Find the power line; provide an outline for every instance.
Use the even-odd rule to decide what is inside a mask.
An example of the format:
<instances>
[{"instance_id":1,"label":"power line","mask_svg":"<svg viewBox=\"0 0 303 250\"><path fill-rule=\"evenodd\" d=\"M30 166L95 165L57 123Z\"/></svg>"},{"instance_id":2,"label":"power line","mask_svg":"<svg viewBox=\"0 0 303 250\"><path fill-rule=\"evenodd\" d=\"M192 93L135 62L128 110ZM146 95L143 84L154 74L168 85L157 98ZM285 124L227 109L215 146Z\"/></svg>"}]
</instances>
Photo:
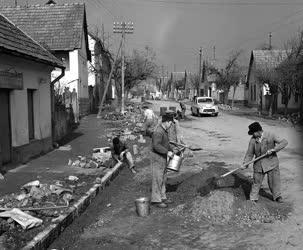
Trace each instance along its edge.
<instances>
[{"instance_id":1,"label":"power line","mask_svg":"<svg viewBox=\"0 0 303 250\"><path fill-rule=\"evenodd\" d=\"M95 0L91 0L86 2L91 4L91 2L95 3L93 5L95 8L96 6L102 9L106 10L106 11L112 18L116 18L116 14L115 16L112 11L107 8L101 1Z\"/></svg>"},{"instance_id":2,"label":"power line","mask_svg":"<svg viewBox=\"0 0 303 250\"><path fill-rule=\"evenodd\" d=\"M170 1L164 0L149 0L131 1L127 1L123 0L124 3L131 4L151 4L172 5L198 5L219 6L296 6L303 5L303 1L285 2L252 2L235 2L213 1L188 1L174 0Z\"/></svg>"}]
</instances>

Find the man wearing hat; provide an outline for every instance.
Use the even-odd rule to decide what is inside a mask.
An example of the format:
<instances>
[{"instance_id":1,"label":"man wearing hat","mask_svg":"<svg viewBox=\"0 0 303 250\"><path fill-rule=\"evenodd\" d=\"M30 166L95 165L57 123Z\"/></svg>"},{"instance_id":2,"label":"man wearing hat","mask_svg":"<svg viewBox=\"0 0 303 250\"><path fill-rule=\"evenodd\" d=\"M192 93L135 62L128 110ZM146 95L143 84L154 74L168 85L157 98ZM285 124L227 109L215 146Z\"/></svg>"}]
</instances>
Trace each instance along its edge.
<instances>
[{"instance_id":1,"label":"man wearing hat","mask_svg":"<svg viewBox=\"0 0 303 250\"><path fill-rule=\"evenodd\" d=\"M173 121L172 117L166 114L162 116L162 122L156 128L153 134L152 139L152 187L151 202L157 206L161 208L166 208L168 203L172 202L171 200L167 199L166 194L166 182L167 178L166 173L167 158L173 158L173 153L169 143L168 134L168 130L171 125Z\"/></svg>"},{"instance_id":2,"label":"man wearing hat","mask_svg":"<svg viewBox=\"0 0 303 250\"><path fill-rule=\"evenodd\" d=\"M172 117L173 121L173 122L169 129L168 130L168 136L170 141L176 143L180 144L183 143L183 138L181 134L181 130L179 122L176 118L176 113L174 111L170 110L166 111L166 113L168 116Z\"/></svg>"},{"instance_id":3,"label":"man wearing hat","mask_svg":"<svg viewBox=\"0 0 303 250\"><path fill-rule=\"evenodd\" d=\"M148 105L144 105L146 106L143 106L144 112L144 131L147 136L151 136L152 134L157 121L157 117L154 113L153 110L148 107Z\"/></svg>"},{"instance_id":4,"label":"man wearing hat","mask_svg":"<svg viewBox=\"0 0 303 250\"><path fill-rule=\"evenodd\" d=\"M254 181L251 189L250 196L250 200L256 202L258 201L259 190L260 190L264 177L267 174L269 188L272 194L274 201L278 202L282 202L280 177L279 162L277 155L277 151L278 152L287 146L288 143L287 140L279 138L276 134L264 131L261 126L258 122L253 122L255 123L250 124L248 134L252 136L249 143L248 149L245 156L244 163L252 160L254 156L258 157L264 154L268 154L265 157L255 162L253 166L254 171L253 176Z\"/></svg>"}]
</instances>

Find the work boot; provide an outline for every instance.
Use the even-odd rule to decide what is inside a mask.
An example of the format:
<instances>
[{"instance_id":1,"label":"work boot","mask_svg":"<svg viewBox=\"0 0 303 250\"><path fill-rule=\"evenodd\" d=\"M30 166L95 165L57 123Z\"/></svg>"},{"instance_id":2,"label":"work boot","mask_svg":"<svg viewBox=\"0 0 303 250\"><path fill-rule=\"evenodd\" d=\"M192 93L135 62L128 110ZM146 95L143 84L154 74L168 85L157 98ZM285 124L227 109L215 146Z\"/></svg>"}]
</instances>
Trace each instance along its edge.
<instances>
[{"instance_id":1,"label":"work boot","mask_svg":"<svg viewBox=\"0 0 303 250\"><path fill-rule=\"evenodd\" d=\"M283 200L281 196L278 197L274 200L279 203L283 203Z\"/></svg>"},{"instance_id":2,"label":"work boot","mask_svg":"<svg viewBox=\"0 0 303 250\"><path fill-rule=\"evenodd\" d=\"M163 199L162 202L166 204L171 204L174 202L170 199Z\"/></svg>"},{"instance_id":3,"label":"work boot","mask_svg":"<svg viewBox=\"0 0 303 250\"><path fill-rule=\"evenodd\" d=\"M158 207L159 208L166 208L169 206L163 202L158 202L156 203L152 203L152 205L154 205Z\"/></svg>"}]
</instances>

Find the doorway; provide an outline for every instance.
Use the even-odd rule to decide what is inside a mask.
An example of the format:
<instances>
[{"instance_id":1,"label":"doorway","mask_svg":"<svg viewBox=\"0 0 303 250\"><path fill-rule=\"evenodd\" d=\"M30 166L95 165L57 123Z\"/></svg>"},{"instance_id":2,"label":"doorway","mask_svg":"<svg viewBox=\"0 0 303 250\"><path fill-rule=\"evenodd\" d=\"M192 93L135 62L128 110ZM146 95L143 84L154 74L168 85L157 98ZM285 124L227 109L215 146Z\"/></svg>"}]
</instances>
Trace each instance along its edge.
<instances>
[{"instance_id":1,"label":"doorway","mask_svg":"<svg viewBox=\"0 0 303 250\"><path fill-rule=\"evenodd\" d=\"M9 163L11 160L11 150L12 152L11 145L11 136L10 117L10 113L9 90L4 89L0 89L0 118L1 116L0 123L0 149L2 161L2 164Z\"/></svg>"}]
</instances>

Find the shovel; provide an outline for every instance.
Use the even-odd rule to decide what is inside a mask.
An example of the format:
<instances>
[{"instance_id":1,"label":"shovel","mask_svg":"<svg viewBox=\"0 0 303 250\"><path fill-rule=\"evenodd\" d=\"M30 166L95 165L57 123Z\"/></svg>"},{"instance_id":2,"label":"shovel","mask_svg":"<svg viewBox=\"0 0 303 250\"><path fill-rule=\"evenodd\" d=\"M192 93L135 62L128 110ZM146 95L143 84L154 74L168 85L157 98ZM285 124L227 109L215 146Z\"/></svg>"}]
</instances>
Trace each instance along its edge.
<instances>
[{"instance_id":1,"label":"shovel","mask_svg":"<svg viewBox=\"0 0 303 250\"><path fill-rule=\"evenodd\" d=\"M192 151L199 151L203 149L198 147L197 148L193 148L193 147L182 144L179 144L172 141L170 141L170 143L176 146L180 147L187 148Z\"/></svg>"},{"instance_id":2,"label":"shovel","mask_svg":"<svg viewBox=\"0 0 303 250\"><path fill-rule=\"evenodd\" d=\"M244 164L240 167L230 171L220 176L219 178L223 178L235 172L240 169L245 167L263 158L269 154L266 153L262 155Z\"/></svg>"}]
</instances>

